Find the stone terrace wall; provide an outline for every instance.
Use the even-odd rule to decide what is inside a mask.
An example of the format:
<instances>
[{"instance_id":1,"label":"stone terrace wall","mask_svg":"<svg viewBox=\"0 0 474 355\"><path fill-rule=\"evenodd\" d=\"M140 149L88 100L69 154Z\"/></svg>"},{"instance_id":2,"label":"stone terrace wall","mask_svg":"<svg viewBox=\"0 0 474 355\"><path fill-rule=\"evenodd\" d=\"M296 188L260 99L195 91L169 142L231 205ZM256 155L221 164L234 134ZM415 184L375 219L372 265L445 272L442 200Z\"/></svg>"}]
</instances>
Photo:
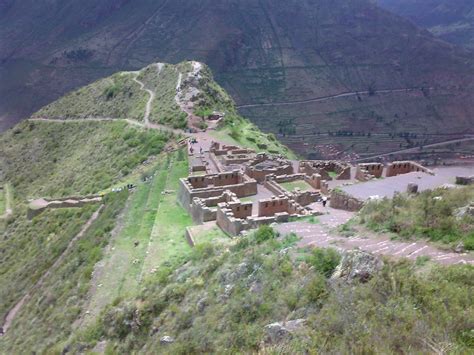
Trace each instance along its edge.
<instances>
[{"instance_id":1,"label":"stone terrace wall","mask_svg":"<svg viewBox=\"0 0 474 355\"><path fill-rule=\"evenodd\" d=\"M413 172L422 172L433 175L435 174L432 171L415 162L411 161L396 161L388 164L387 168L386 177L390 177Z\"/></svg>"},{"instance_id":2,"label":"stone terrace wall","mask_svg":"<svg viewBox=\"0 0 474 355\"><path fill-rule=\"evenodd\" d=\"M363 164L358 164L357 166L356 175L356 179L360 181L367 181L372 179L373 178L379 178L381 177L383 173L384 165L380 163L367 163Z\"/></svg>"},{"instance_id":3,"label":"stone terrace wall","mask_svg":"<svg viewBox=\"0 0 474 355\"><path fill-rule=\"evenodd\" d=\"M331 192L330 207L343 210L354 212L359 211L363 206L364 202L357 199L357 198L353 197L342 191L336 189Z\"/></svg>"}]
</instances>

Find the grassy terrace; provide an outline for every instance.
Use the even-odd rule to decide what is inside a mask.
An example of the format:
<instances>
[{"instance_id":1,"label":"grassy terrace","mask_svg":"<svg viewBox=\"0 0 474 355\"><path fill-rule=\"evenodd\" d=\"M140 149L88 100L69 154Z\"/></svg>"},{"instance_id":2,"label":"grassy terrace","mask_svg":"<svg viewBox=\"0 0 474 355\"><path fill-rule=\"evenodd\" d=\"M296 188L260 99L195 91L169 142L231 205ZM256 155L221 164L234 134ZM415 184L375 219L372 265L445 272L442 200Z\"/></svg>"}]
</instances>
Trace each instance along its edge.
<instances>
[{"instance_id":1,"label":"grassy terrace","mask_svg":"<svg viewBox=\"0 0 474 355\"><path fill-rule=\"evenodd\" d=\"M302 180L298 180L296 181L280 183L280 185L288 191L291 192L298 188L302 191L310 191L314 190L306 181Z\"/></svg>"},{"instance_id":2,"label":"grassy terrace","mask_svg":"<svg viewBox=\"0 0 474 355\"><path fill-rule=\"evenodd\" d=\"M192 224L191 219L182 208L177 205L176 194L179 178L187 176L188 165L182 153L178 152L169 156L161 156L156 167L154 178L148 183L140 183L136 191L131 196L125 213L121 218L121 228L115 236L103 262L103 268L99 268L97 278L94 283L102 286L94 288L89 308L91 313L87 320L91 320L108 304L118 298L134 296L138 291L142 279L151 273L159 266L166 263L175 263L188 254L191 250L184 237L184 228Z\"/></svg>"},{"instance_id":3,"label":"grassy terrace","mask_svg":"<svg viewBox=\"0 0 474 355\"><path fill-rule=\"evenodd\" d=\"M233 115L226 120L225 125L222 129L215 131L211 131L210 134L219 140L227 144L238 145L247 148L253 149L257 151L266 151L273 154L280 154L290 159L296 159L296 155L290 150L279 142L278 141L273 134L266 134L260 131L254 124L247 120Z\"/></svg>"}]
</instances>

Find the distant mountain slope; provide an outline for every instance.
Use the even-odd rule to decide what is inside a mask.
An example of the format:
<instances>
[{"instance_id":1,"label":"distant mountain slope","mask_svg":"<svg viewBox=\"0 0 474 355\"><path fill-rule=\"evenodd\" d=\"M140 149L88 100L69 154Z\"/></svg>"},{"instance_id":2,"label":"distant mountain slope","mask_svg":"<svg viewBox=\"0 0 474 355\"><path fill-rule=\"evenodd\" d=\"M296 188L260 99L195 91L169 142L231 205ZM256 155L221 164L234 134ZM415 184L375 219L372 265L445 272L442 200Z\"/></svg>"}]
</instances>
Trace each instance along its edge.
<instances>
[{"instance_id":1,"label":"distant mountain slope","mask_svg":"<svg viewBox=\"0 0 474 355\"><path fill-rule=\"evenodd\" d=\"M400 15L410 19L420 26L426 28L435 35L443 39L452 43L464 46L470 49L474 49L474 2L470 0L378 0L381 6Z\"/></svg>"},{"instance_id":2,"label":"distant mountain slope","mask_svg":"<svg viewBox=\"0 0 474 355\"><path fill-rule=\"evenodd\" d=\"M267 131L278 133L280 127L288 122L295 127L294 137L300 143L304 133L307 145L295 144L287 137L282 139L304 154L310 154L318 139L317 132L344 131L383 133L407 132L414 133L446 133L463 132L473 127L474 107L470 104L474 98L472 56L458 48L440 41L411 23L380 9L367 0L292 0L288 1L248 0L199 1L195 0L123 1L36 1L10 1L1 18L0 41L2 88L1 115L19 119L70 90L120 70L129 70L156 62L179 62L184 59L195 59L207 63L214 71L217 81L226 88L238 104L271 104L277 102L285 105L248 106L241 111ZM342 93L353 93L348 97L336 97L323 102L308 101L316 98L337 96ZM375 142L372 147L345 147L361 151L375 150ZM391 89L402 89L396 92L379 92ZM402 90L416 88L412 93ZM23 31L15 31L20 25Z\"/></svg>"}]
</instances>

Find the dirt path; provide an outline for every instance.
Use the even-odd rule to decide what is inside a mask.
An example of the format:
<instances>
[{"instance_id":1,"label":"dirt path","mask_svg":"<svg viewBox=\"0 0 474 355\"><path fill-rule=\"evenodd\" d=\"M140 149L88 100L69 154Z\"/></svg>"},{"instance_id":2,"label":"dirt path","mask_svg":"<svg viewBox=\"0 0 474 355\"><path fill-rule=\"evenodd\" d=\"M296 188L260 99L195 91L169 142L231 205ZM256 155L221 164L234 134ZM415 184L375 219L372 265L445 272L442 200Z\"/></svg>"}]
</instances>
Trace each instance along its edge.
<instances>
[{"instance_id":1,"label":"dirt path","mask_svg":"<svg viewBox=\"0 0 474 355\"><path fill-rule=\"evenodd\" d=\"M153 101L155 100L156 94L155 92L151 90L146 88L144 83L143 82L138 80L138 75L139 77L140 72L134 72L135 75L133 79L136 83L140 85L140 89L146 91L149 95L150 96L145 108L145 112L144 114L143 121L145 126L148 127L150 126L149 115L150 117ZM157 68L157 76L159 76L162 70L164 64L162 63L155 63L155 64Z\"/></svg>"},{"instance_id":2,"label":"dirt path","mask_svg":"<svg viewBox=\"0 0 474 355\"><path fill-rule=\"evenodd\" d=\"M5 212L0 217L0 219L6 219L10 217L13 213L13 201L11 188L9 184L5 184L4 189L5 208Z\"/></svg>"},{"instance_id":3,"label":"dirt path","mask_svg":"<svg viewBox=\"0 0 474 355\"><path fill-rule=\"evenodd\" d=\"M95 118L73 119L62 119L40 118L31 118L26 120L30 121L59 123L69 123L76 122L84 123L89 121L96 122L119 121L123 121L127 123L138 127L164 131L178 135L190 135L181 130L174 129L170 127L164 125L152 123L146 124L133 120L129 119L115 118L99 118L93 117Z\"/></svg>"},{"instance_id":4,"label":"dirt path","mask_svg":"<svg viewBox=\"0 0 474 355\"><path fill-rule=\"evenodd\" d=\"M17 314L21 309L24 304L31 296L32 292L42 287L43 283L51 273L58 268L58 267L64 260L74 246L75 246L76 242L82 238L92 224L99 216L105 206L101 205L98 209L90 218L84 225L80 232L69 242L67 247L54 263L41 277L37 282L23 297L7 314L5 318L4 323L2 327L4 334L6 334Z\"/></svg>"},{"instance_id":5,"label":"dirt path","mask_svg":"<svg viewBox=\"0 0 474 355\"><path fill-rule=\"evenodd\" d=\"M383 234L379 235L369 231L360 231L349 237L344 237L335 229L350 220L354 215L354 213L327 208L325 215L318 217L320 222L316 224L301 222L295 222L279 225L275 228L282 234L295 233L302 238L299 244L300 247L310 246L317 247L331 247L349 250L357 248L378 255L382 255L396 259L404 258L415 260L419 257L429 257L431 261L441 264L447 265L460 264L467 264L474 265L474 255L466 253L456 253L438 248L424 241L416 240L408 241L392 240L390 236Z\"/></svg>"},{"instance_id":6,"label":"dirt path","mask_svg":"<svg viewBox=\"0 0 474 355\"><path fill-rule=\"evenodd\" d=\"M379 90L372 92L368 91L364 91L346 92L334 95L329 95L311 99L290 101L282 102L278 102L255 104L245 104L236 106L238 109L245 108L261 107L272 106L284 106L304 104L308 103L321 102L334 99L349 97L354 96L379 94L386 93L392 93L407 92L415 90L419 90L419 88L402 88L398 89L389 89ZM434 88L428 88L428 90L432 90Z\"/></svg>"}]
</instances>

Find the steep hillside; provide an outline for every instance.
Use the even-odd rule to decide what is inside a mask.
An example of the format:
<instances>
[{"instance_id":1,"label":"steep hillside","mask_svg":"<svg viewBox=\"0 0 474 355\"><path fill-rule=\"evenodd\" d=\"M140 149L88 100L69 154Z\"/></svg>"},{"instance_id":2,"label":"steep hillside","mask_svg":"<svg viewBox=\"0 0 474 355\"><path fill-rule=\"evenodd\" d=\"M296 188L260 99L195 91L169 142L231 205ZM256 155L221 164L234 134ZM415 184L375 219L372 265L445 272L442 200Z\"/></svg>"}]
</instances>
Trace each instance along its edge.
<instances>
[{"instance_id":1,"label":"steep hillside","mask_svg":"<svg viewBox=\"0 0 474 355\"><path fill-rule=\"evenodd\" d=\"M194 59L208 63L213 70L217 80L234 97L242 112L266 131L286 134L280 138L302 153L310 155L319 139L318 132L334 131L388 134L402 132L415 133L437 133L442 140L443 134L464 132L472 127L473 69L470 55L435 38L411 23L378 8L368 0L323 0L287 1L251 0L199 1L179 0L102 2L69 0L65 1L9 1L3 14L0 32L2 60L2 114L17 119L70 90L116 71L134 69L156 61L179 62L185 59ZM349 144L342 148L360 151L377 150L380 140L373 140L360 147ZM17 32L12 29L24 24L24 31Z\"/></svg>"},{"instance_id":2,"label":"steep hillside","mask_svg":"<svg viewBox=\"0 0 474 355\"><path fill-rule=\"evenodd\" d=\"M470 49L474 49L474 3L469 0L379 0L380 5L393 12L412 20L418 25L425 28L438 37L449 42L466 47Z\"/></svg>"},{"instance_id":3,"label":"steep hillside","mask_svg":"<svg viewBox=\"0 0 474 355\"><path fill-rule=\"evenodd\" d=\"M262 143L272 150L291 156L288 149L238 115L228 94L214 82L210 70L202 64L185 62L178 65L153 64L137 72L118 73L74 92L43 108L27 120L0 135L0 184L1 188L0 253L2 262L0 266L0 328L7 333L0 338L0 353L41 351L66 340L73 331L90 323L88 306L94 317L117 297L134 296L140 289L143 276L159 264L179 263L191 250L183 236L185 228L192 224L191 217L175 202L179 178L187 176L189 170L186 152L177 148L184 132L170 127L185 127L191 119L202 120L195 113L204 115L215 110L223 111L227 116L219 129L212 132L217 136L250 146ZM84 200L93 195L97 202L70 208L46 209L41 213L34 215L37 198L60 202L63 198ZM124 187L128 184L135 186L129 191ZM11 209L12 213L4 218L4 213ZM104 264L104 270L99 273L100 263ZM227 133L238 132L230 138Z\"/></svg>"},{"instance_id":4,"label":"steep hillside","mask_svg":"<svg viewBox=\"0 0 474 355\"><path fill-rule=\"evenodd\" d=\"M284 237L275 235L271 228L265 227L250 235L242 238L231 247L212 244L203 244L193 252L184 265L171 268L161 268L137 297L121 301L107 309L96 324L77 334L72 341L53 347L58 352L65 348L73 352L88 349L101 349L111 353L149 353L172 354L207 353L366 353L430 352L446 349L455 352L468 352L473 346L469 320L474 311L470 297L473 291L472 266L456 266L448 269L426 265L426 261L415 264L387 262L381 270L366 259L363 267L360 259L351 266L347 259L338 266L341 256L334 250L312 250L296 248L294 235ZM346 274L358 267L370 270L366 280ZM342 269L345 276L338 278Z\"/></svg>"}]
</instances>

